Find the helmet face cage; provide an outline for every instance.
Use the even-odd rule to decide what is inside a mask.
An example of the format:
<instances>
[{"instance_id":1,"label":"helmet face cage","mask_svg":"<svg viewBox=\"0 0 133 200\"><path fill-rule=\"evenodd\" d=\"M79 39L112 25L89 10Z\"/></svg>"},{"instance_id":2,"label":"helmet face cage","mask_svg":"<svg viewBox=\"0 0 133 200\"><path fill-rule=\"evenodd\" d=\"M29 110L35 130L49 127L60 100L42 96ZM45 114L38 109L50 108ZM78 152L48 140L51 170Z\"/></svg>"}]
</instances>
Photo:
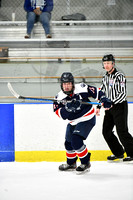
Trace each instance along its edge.
<instances>
[{"instance_id":1,"label":"helmet face cage","mask_svg":"<svg viewBox=\"0 0 133 200\"><path fill-rule=\"evenodd\" d=\"M74 79L73 75L69 72L64 72L61 76L60 80L61 82L61 88L64 93L68 95L72 94L74 89ZM71 91L64 91L63 88L63 83L68 83L66 82L71 82L73 86Z\"/></svg>"},{"instance_id":2,"label":"helmet face cage","mask_svg":"<svg viewBox=\"0 0 133 200\"><path fill-rule=\"evenodd\" d=\"M102 59L102 62L108 61L112 61L112 63L115 63L115 59L113 55L111 54L106 54L108 55L104 55Z\"/></svg>"}]
</instances>

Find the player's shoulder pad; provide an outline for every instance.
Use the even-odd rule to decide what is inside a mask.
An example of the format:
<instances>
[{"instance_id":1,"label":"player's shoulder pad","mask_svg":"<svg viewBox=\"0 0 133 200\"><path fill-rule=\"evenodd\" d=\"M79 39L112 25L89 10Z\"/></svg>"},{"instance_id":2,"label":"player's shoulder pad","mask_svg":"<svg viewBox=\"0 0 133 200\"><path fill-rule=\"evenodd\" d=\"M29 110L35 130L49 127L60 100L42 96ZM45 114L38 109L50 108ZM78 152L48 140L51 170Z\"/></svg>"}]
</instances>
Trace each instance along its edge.
<instances>
[{"instance_id":1,"label":"player's shoulder pad","mask_svg":"<svg viewBox=\"0 0 133 200\"><path fill-rule=\"evenodd\" d=\"M64 93L63 93L62 89L56 96L55 98L58 100L61 100L67 97L68 96Z\"/></svg>"},{"instance_id":2,"label":"player's shoulder pad","mask_svg":"<svg viewBox=\"0 0 133 200\"><path fill-rule=\"evenodd\" d=\"M74 94L75 92L75 94L80 93L89 92L87 90L88 86L84 83L78 83L80 84L75 84Z\"/></svg>"}]
</instances>

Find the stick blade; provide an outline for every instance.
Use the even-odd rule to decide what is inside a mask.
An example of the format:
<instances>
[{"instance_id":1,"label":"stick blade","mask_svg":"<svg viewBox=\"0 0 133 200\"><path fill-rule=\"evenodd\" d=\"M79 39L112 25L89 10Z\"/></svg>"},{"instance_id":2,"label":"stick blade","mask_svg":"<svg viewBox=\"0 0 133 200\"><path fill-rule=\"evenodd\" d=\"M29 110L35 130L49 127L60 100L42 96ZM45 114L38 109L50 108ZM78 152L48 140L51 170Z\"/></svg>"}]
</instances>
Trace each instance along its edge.
<instances>
[{"instance_id":1,"label":"stick blade","mask_svg":"<svg viewBox=\"0 0 133 200\"><path fill-rule=\"evenodd\" d=\"M14 96L17 98L19 98L21 96L15 92L11 84L11 83L8 82L7 86L9 90L12 94Z\"/></svg>"}]
</instances>

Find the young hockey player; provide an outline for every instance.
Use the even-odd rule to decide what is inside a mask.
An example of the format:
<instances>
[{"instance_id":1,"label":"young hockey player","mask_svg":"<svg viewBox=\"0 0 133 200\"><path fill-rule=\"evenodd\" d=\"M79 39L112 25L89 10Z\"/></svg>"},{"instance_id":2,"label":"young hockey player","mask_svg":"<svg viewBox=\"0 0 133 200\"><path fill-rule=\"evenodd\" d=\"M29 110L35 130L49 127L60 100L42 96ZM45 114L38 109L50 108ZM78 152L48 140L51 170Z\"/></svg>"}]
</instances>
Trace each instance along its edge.
<instances>
[{"instance_id":1,"label":"young hockey player","mask_svg":"<svg viewBox=\"0 0 133 200\"><path fill-rule=\"evenodd\" d=\"M76 169L77 172L81 173L88 170L90 167L90 157L91 153L89 153L87 148L85 144L84 145L84 140L86 140L90 132L95 125L96 121L95 116L95 112L94 108L92 104L83 104L83 102L90 102L89 97L92 97L100 101L106 109L110 109L111 105L111 101L105 97L104 93L95 87L88 85L84 84L86 83L75 84L73 75L69 72L64 72L61 77L61 90L58 94L55 99L59 101L54 103L54 111L57 115L59 117L66 121L66 118L69 122L66 129L65 141L65 145L67 161L66 164L63 164L59 166L59 170L64 171ZM82 164L77 167L76 162L78 157L79 157L81 163Z\"/></svg>"}]
</instances>

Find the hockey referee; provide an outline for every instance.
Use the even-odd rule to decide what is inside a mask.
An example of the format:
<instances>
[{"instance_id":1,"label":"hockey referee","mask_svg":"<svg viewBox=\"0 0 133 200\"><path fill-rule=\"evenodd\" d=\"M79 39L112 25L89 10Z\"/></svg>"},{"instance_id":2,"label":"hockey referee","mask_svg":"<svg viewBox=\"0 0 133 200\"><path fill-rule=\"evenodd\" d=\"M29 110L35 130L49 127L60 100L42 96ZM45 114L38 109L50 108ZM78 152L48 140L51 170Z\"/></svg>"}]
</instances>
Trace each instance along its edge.
<instances>
[{"instance_id":1,"label":"hockey referee","mask_svg":"<svg viewBox=\"0 0 133 200\"><path fill-rule=\"evenodd\" d=\"M103 124L103 128L102 133L104 138L113 154L113 155L107 157L107 160L112 161L114 161L118 159L123 159L124 162L132 162L133 160L133 139L132 135L128 132L128 125L127 121L128 111L128 106L126 98L127 97L126 90L126 79L124 75L115 68L115 59L113 55L111 54L106 54L108 55L104 55L102 59L103 67L106 71L106 73L103 77L102 81L101 90L105 93L106 97L112 101L112 106L110 109L106 110L105 111L104 119ZM113 131L114 125L116 126L116 129L119 140L118 139L115 135ZM99 115L100 111L100 107L97 107L96 111L96 115ZM124 152L126 152L127 156L128 157L124 158Z\"/></svg>"}]
</instances>

